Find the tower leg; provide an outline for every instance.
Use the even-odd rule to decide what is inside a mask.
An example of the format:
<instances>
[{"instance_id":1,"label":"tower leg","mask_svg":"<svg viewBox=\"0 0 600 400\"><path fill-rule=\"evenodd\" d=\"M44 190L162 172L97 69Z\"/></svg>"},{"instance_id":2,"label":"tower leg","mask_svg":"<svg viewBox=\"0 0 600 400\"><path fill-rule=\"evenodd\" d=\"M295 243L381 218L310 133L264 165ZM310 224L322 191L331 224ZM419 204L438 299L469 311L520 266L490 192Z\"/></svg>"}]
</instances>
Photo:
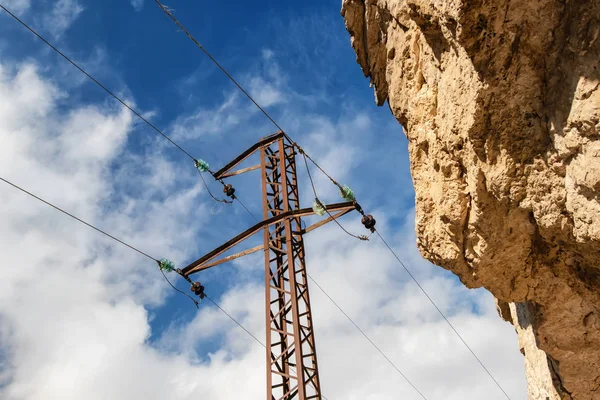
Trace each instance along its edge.
<instances>
[{"instance_id":1,"label":"tower leg","mask_svg":"<svg viewBox=\"0 0 600 400\"><path fill-rule=\"evenodd\" d=\"M300 217L294 217L265 228L264 235L265 258L267 357L267 400L310 399L321 399L321 394L312 317L305 264L305 256ZM299 209L299 202L295 158L295 149L282 138L261 149L261 166L263 182L263 217L267 219L280 213Z\"/></svg>"}]
</instances>

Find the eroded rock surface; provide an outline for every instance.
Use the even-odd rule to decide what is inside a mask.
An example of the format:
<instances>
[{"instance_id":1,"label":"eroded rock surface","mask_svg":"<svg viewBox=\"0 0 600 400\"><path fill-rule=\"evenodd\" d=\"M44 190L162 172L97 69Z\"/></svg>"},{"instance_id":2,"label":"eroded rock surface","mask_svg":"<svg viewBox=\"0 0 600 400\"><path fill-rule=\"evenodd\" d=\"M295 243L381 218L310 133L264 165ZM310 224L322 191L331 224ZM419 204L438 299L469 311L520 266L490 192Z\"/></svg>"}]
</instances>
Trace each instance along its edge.
<instances>
[{"instance_id":1,"label":"eroded rock surface","mask_svg":"<svg viewBox=\"0 0 600 400\"><path fill-rule=\"evenodd\" d=\"M418 246L423 255L434 263L455 272L467 287L487 287L509 311L504 318L515 323L527 359L528 351L537 361L527 361L530 399L600 399L600 0L541 0L529 1L491 0L344 0L342 11L360 66L375 88L375 99L380 106L388 102L393 114L404 127L409 141L410 161L416 196ZM545 355L546 362L539 362L540 353Z\"/></svg>"}]
</instances>

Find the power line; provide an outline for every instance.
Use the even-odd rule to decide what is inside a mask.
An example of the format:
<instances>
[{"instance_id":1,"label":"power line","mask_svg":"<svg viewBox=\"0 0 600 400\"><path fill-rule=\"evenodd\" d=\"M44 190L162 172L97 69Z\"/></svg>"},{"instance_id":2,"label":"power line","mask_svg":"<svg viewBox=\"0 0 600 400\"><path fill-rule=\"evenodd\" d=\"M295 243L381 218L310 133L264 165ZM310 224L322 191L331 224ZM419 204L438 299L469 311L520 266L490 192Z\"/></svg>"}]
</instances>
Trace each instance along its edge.
<instances>
[{"instance_id":1,"label":"power line","mask_svg":"<svg viewBox=\"0 0 600 400\"><path fill-rule=\"evenodd\" d=\"M47 205L79 222L91 228L117 242L156 262L160 267L160 260L159 260L136 248L89 223L70 213L55 205L32 193L9 181L1 177L0 180ZM190 296L175 287L170 281L164 273L162 269L159 268L164 278L173 289L190 298L198 308L198 302Z\"/></svg>"},{"instance_id":2,"label":"power line","mask_svg":"<svg viewBox=\"0 0 600 400\"><path fill-rule=\"evenodd\" d=\"M428 400L416 387L400 370L390 359L372 340L335 301L315 279L307 272L308 277L326 296L338 309L358 330L371 344L387 361L410 385L423 399ZM311 184L316 199L317 197L316 189L304 154L303 153L306 168ZM229 314L228 314L218 306L225 313L237 324L248 333L259 343L266 348L266 346L261 342ZM236 198L248 213L258 222L258 220L238 198ZM349 235L356 238L364 240L359 237L350 233L338 223L341 229ZM209 300L216 305L210 298ZM328 212L330 216L332 215ZM338 221L334 218L336 222Z\"/></svg>"},{"instance_id":3,"label":"power line","mask_svg":"<svg viewBox=\"0 0 600 400\"><path fill-rule=\"evenodd\" d=\"M339 227L343 231L350 236L359 240L368 241L367 237L362 235L358 236L351 233L343 227L339 221L333 216L321 202L318 197L316 189L307 161L307 156L302 151L302 154L307 172L317 204L326 212L329 216Z\"/></svg>"},{"instance_id":4,"label":"power line","mask_svg":"<svg viewBox=\"0 0 600 400\"><path fill-rule=\"evenodd\" d=\"M0 8L6 12L13 18L53 50L76 68L88 78L144 122L178 149L192 160L197 161L194 157L148 120L142 115L96 79L32 28L10 11L4 5L0 4ZM1 180L19 190L95 230L129 248L160 264L159 260L132 246L83 220L1 177ZM170 13L157 1L161 7L188 35L215 63L261 111L282 131L283 130L254 100L227 72L185 29L178 21L174 19ZM232 316L228 313L214 301L206 295L206 298L233 321L256 341L264 347L267 348L262 342ZM173 285L161 269L162 275L171 287L178 292L190 298L198 308L198 302L190 296L177 288ZM211 192L202 175L199 174L209 194L215 201L227 203L227 201L217 199ZM236 198L245 210L256 220L259 221L240 200ZM327 400L326 396L322 395L323 399Z\"/></svg>"},{"instance_id":5,"label":"power line","mask_svg":"<svg viewBox=\"0 0 600 400\"><path fill-rule=\"evenodd\" d=\"M432 299L409 270L383 238L379 232L375 231L380 238L407 272L420 289L434 306L446 322L478 362L506 397L510 400L510 398L506 392L479 358L472 349L466 342ZM342 187L330 176L313 160L300 148L300 153L303 155L307 171L316 200L318 201L317 194L313 180L306 159L307 158L312 161L315 166L324 174L337 186L343 191ZM335 219L334 220L342 230L350 236L365 240L364 238L351 234ZM340 308L341 311L348 317ZM323 291L328 297L327 293Z\"/></svg>"},{"instance_id":6,"label":"power line","mask_svg":"<svg viewBox=\"0 0 600 400\"><path fill-rule=\"evenodd\" d=\"M201 49L211 60L238 88L242 93L246 95L255 106L281 131L284 132L283 128L258 104L253 98L233 77L194 37L172 14L166 7L157 0L154 0L167 16L169 16L197 47Z\"/></svg>"},{"instance_id":7,"label":"power line","mask_svg":"<svg viewBox=\"0 0 600 400\"><path fill-rule=\"evenodd\" d=\"M231 81L272 123L276 127L277 127L292 144L294 146L300 149L303 154L305 153L300 146L294 141L265 109L261 106L258 103L224 67L220 64L202 44L185 28L163 4L161 4L159 0L155 0L156 3L169 18L180 28L197 47L205 53L205 54ZM306 157L332 181L336 185L341 189L343 187L328 174L306 153Z\"/></svg>"},{"instance_id":8,"label":"power line","mask_svg":"<svg viewBox=\"0 0 600 400\"><path fill-rule=\"evenodd\" d=\"M201 170L196 169L203 183L203 184L211 198L216 202L225 204L229 204L232 202L227 200L217 198L211 191L204 178L202 172L199 171Z\"/></svg>"},{"instance_id":9,"label":"power line","mask_svg":"<svg viewBox=\"0 0 600 400\"><path fill-rule=\"evenodd\" d=\"M5 7L4 5L0 4L0 8L6 12L23 26L27 29L53 50L76 68L92 81L96 84L112 97L138 117L159 134L161 135L173 145L190 158L195 161L196 159L168 136L148 120L140 113L134 109L109 89L97 80L71 59L48 41L32 28Z\"/></svg>"},{"instance_id":10,"label":"power line","mask_svg":"<svg viewBox=\"0 0 600 400\"><path fill-rule=\"evenodd\" d=\"M186 296L191 299L191 300L198 309L199 307L199 302L191 296L189 294L185 293L181 290L174 286L168 278L162 269L163 268L159 268L160 271L164 278L171 287L176 291Z\"/></svg>"},{"instance_id":11,"label":"power line","mask_svg":"<svg viewBox=\"0 0 600 400\"><path fill-rule=\"evenodd\" d=\"M205 293L205 297L216 307L227 316L234 322L249 335L258 343L263 347L266 349L266 347L264 343L263 343L253 334L238 321L230 314L226 311L217 303L213 300L207 295Z\"/></svg>"},{"instance_id":12,"label":"power line","mask_svg":"<svg viewBox=\"0 0 600 400\"><path fill-rule=\"evenodd\" d=\"M81 223L91 228L117 242L156 262L160 267L160 260L157 259L140 250L93 225L55 205L32 193L9 181L1 177L0 180L43 203ZM159 268L164 278L173 289L191 299L198 308L198 302L190 296L174 286L166 276L161 268Z\"/></svg>"},{"instance_id":13,"label":"power line","mask_svg":"<svg viewBox=\"0 0 600 400\"><path fill-rule=\"evenodd\" d=\"M1 177L0 180L13 187L60 212L85 225L121 244L160 264L159 260L136 248L110 234L55 205L32 193L9 181ZM263 347L267 348L262 342L231 315L222 308L221 306L206 295L206 298L233 321ZM198 308L198 302L190 296L174 286L161 269L160 271L165 279L172 288L178 292L190 298ZM324 396L321 396L326 400L328 399Z\"/></svg>"},{"instance_id":14,"label":"power line","mask_svg":"<svg viewBox=\"0 0 600 400\"><path fill-rule=\"evenodd\" d=\"M235 198L246 211L249 215L253 217L256 222L260 222L256 216L249 210L239 198L239 197L236 196Z\"/></svg>"},{"instance_id":15,"label":"power line","mask_svg":"<svg viewBox=\"0 0 600 400\"><path fill-rule=\"evenodd\" d=\"M3 5L1 3L0 7L23 26L31 32L54 51L61 56L112 97L138 117L155 131L162 136L187 156L194 161L198 161L193 156L147 119L139 112L137 111L91 75L80 66L43 37L36 31L20 19ZM204 179L204 178L200 172L200 177L209 194L215 201L227 204L229 201L216 198L211 191ZM244 208L246 208L241 201L240 202Z\"/></svg>"},{"instance_id":16,"label":"power line","mask_svg":"<svg viewBox=\"0 0 600 400\"><path fill-rule=\"evenodd\" d=\"M469 351L506 397L510 400L510 397L472 349L462 337L441 310L432 299L414 276L384 239L378 231L375 231L386 246L414 281L450 327ZM306 167L310 182L317 201L318 201L316 189L306 160L307 156L310 159L302 150L301 153L304 157ZM313 279L310 275L309 277L338 308L364 335L364 333L349 317ZM340 185L335 182L327 173L312 160L311 160L331 181L339 187ZM356 237L362 240L361 237L356 236L348 232L339 222L338 225L344 232L353 237ZM382 351L373 343L372 343L378 351ZM389 360L382 352L382 354L385 358ZM365 335L370 342L371 340Z\"/></svg>"},{"instance_id":17,"label":"power line","mask_svg":"<svg viewBox=\"0 0 600 400\"><path fill-rule=\"evenodd\" d=\"M3 5L0 3L0 7L23 26L31 32L54 51L61 56L112 97L138 117L155 131L162 136L187 156L195 162L198 160L194 157L147 119L139 112L137 111L91 75L80 66L43 37L36 31L20 19ZM215 201L227 204L231 202L216 198L211 191L204 179L204 178L200 172L200 177L209 194ZM246 210L256 219L248 209ZM244 204L240 201L243 207L246 208Z\"/></svg>"},{"instance_id":18,"label":"power line","mask_svg":"<svg viewBox=\"0 0 600 400\"><path fill-rule=\"evenodd\" d=\"M196 158L189 153L136 110L91 75L84 69L61 51L27 24L10 11L4 5L0 4L0 8L6 12L13 18L53 50L76 68L88 78L144 122L178 149L192 160L196 162ZM282 131L287 139L296 147L301 148L283 129L254 99L233 77L183 26L158 0L154 0L161 8L186 34L218 67L251 101L278 129ZM306 157L334 183L341 189L341 186L306 153ZM222 201L217 199L215 201Z\"/></svg>"},{"instance_id":19,"label":"power line","mask_svg":"<svg viewBox=\"0 0 600 400\"><path fill-rule=\"evenodd\" d=\"M26 194L64 214L81 223L91 228L117 242L160 264L159 260L136 248L108 233L102 230L74 215L32 193L9 181L1 177L0 180ZM263 347L267 348L262 342L231 315L222 308L221 306L206 295L206 298L233 321ZM160 271L165 279L173 289L190 298L198 308L198 302L190 296L177 288L172 284L161 269ZM321 396L326 400L328 399L324 396Z\"/></svg>"},{"instance_id":20,"label":"power line","mask_svg":"<svg viewBox=\"0 0 600 400\"><path fill-rule=\"evenodd\" d=\"M411 381L394 363L373 341L354 321L338 304L323 288L311 275L307 273L308 278L320 289L331 302L355 327L371 344L385 359L423 399L428 400L422 393Z\"/></svg>"},{"instance_id":21,"label":"power line","mask_svg":"<svg viewBox=\"0 0 600 400\"><path fill-rule=\"evenodd\" d=\"M458 337L474 357L489 376L506 397L506 398L510 400L509 396L502 387L467 343L463 338L445 315L429 295L425 289L421 285L415 277L401 260L388 243L384 239L378 231L376 231L377 234L382 241L385 245L390 251L400 264L406 271L419 288L425 295L429 301L435 308Z\"/></svg>"},{"instance_id":22,"label":"power line","mask_svg":"<svg viewBox=\"0 0 600 400\"><path fill-rule=\"evenodd\" d=\"M466 342L432 299L409 270L383 238L379 232L375 231L377 234L394 256L408 273L413 280L450 327L478 362L506 397L510 400L510 398L506 392L479 358L472 349ZM357 328L370 341L371 341L364 333L350 318L331 298L318 284L310 275L309 277L338 308ZM307 171L313 191L315 195L316 201L318 201L317 194L313 180L306 159L308 157L302 150L301 153L303 155ZM311 159L312 162L335 184L339 187L340 185L335 182L318 164ZM346 233L351 236L364 240L364 239L348 232L342 225L338 223L338 226ZM375 346L377 350L381 352L384 357L389 360L374 343L370 342Z\"/></svg>"},{"instance_id":23,"label":"power line","mask_svg":"<svg viewBox=\"0 0 600 400\"><path fill-rule=\"evenodd\" d=\"M0 180L30 196L61 212L62 213L93 229L108 237L148 258L158 263L161 261L136 248L123 241L93 225L64 210L61 208L47 201L11 182L1 177L0 176Z\"/></svg>"}]
</instances>

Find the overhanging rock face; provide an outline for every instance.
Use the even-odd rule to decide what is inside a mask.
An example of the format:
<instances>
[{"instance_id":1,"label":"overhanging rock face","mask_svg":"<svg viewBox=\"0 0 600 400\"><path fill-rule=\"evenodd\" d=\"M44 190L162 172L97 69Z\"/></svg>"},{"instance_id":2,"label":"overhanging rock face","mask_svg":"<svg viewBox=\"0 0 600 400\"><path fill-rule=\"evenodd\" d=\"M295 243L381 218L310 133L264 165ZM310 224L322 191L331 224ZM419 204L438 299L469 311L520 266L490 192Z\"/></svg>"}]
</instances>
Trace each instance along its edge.
<instances>
[{"instance_id":1,"label":"overhanging rock face","mask_svg":"<svg viewBox=\"0 0 600 400\"><path fill-rule=\"evenodd\" d=\"M344 0L342 10L361 69L375 87L375 99L380 106L388 100L392 113L405 128L409 141L410 161L416 196L418 246L423 255L434 263L456 273L467 287L486 287L498 298L503 317L515 324L526 359L530 399L600 399L600 0L539 1L481 0Z\"/></svg>"}]
</instances>

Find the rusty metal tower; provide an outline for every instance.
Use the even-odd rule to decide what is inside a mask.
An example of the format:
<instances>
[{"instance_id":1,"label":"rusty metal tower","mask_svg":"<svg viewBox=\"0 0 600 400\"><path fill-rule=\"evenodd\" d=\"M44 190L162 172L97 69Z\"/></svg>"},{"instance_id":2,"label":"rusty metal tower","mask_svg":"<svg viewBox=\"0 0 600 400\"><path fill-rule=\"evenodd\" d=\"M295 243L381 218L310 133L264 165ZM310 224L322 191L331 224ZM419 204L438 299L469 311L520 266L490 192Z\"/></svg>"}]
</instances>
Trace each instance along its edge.
<instances>
[{"instance_id":1,"label":"rusty metal tower","mask_svg":"<svg viewBox=\"0 0 600 400\"><path fill-rule=\"evenodd\" d=\"M301 217L315 214L312 208L300 208L295 156L298 150L286 137L282 131L262 139L213 175L218 180L255 170L261 169L262 185L263 220L189 265L180 272L188 279L192 274L258 251L264 251L265 265L266 360L267 368L267 400L292 400L322 399L314 331L306 269L303 235L352 211L356 206L356 202L349 202L327 205L328 217L306 228L301 223ZM222 258L217 258L262 230L264 237L263 244ZM260 152L260 164L232 171L237 166L256 152ZM225 190L229 189L228 195L234 197L231 187L226 185Z\"/></svg>"}]
</instances>

